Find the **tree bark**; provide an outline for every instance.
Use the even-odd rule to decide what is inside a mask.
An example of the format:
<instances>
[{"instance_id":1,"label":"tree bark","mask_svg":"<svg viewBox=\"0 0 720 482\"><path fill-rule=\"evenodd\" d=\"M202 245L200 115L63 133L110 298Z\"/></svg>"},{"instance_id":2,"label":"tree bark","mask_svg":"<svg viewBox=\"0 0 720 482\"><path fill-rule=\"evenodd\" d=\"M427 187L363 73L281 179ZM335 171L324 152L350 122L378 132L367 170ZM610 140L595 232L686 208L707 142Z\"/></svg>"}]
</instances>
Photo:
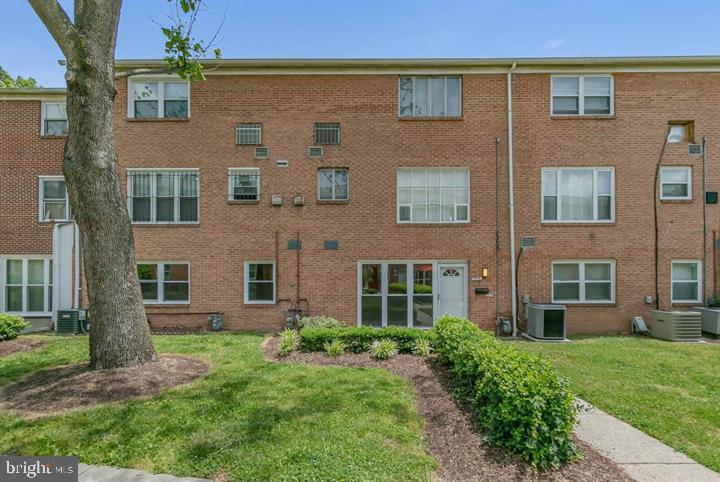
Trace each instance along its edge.
<instances>
[{"instance_id":1,"label":"tree bark","mask_svg":"<svg viewBox=\"0 0 720 482\"><path fill-rule=\"evenodd\" d=\"M67 110L69 129L65 145L63 170L74 217L80 229L91 319L90 340L90 365L94 370L133 366L157 359L151 339L138 280L132 228L125 202L120 189L119 168L112 131L112 105L116 93L114 73L115 43L120 12L121 0L77 1L74 24L68 24L69 20L55 0L29 0L67 57Z\"/></svg>"}]
</instances>

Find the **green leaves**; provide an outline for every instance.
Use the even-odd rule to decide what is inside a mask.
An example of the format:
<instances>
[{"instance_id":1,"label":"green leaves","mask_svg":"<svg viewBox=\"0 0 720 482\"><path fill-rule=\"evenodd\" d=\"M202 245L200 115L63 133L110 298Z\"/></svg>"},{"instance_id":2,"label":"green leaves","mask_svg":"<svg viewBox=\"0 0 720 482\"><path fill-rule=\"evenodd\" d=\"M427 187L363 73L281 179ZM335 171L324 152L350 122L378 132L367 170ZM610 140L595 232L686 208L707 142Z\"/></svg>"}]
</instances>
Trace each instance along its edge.
<instances>
[{"instance_id":1,"label":"green leaves","mask_svg":"<svg viewBox=\"0 0 720 482\"><path fill-rule=\"evenodd\" d=\"M31 88L38 87L37 81L33 77L24 78L20 76L13 78L0 65L0 88Z\"/></svg>"},{"instance_id":2,"label":"green leaves","mask_svg":"<svg viewBox=\"0 0 720 482\"><path fill-rule=\"evenodd\" d=\"M500 342L489 332L484 332L467 319L446 316L437 321L435 348L442 361L450 366L464 396L473 409L478 424L489 441L517 453L529 463L540 468L557 467L575 458L576 451L572 443L571 436L575 423L576 411L573 395L566 380L558 376L548 362L518 349L510 343Z\"/></svg>"},{"instance_id":3,"label":"green leaves","mask_svg":"<svg viewBox=\"0 0 720 482\"><path fill-rule=\"evenodd\" d=\"M323 351L326 344L340 339L345 345L348 351L356 353L366 352L375 341L383 339L393 340L401 353L411 353L417 339L428 339L432 336L430 331L410 328L390 327L378 329L364 326L358 327L332 328L304 328L300 330L301 349L305 351Z\"/></svg>"},{"instance_id":4,"label":"green leaves","mask_svg":"<svg viewBox=\"0 0 720 482\"><path fill-rule=\"evenodd\" d=\"M299 346L300 342L300 338L296 330L286 329L281 332L280 337L279 356L285 356L296 350Z\"/></svg>"},{"instance_id":5,"label":"green leaves","mask_svg":"<svg viewBox=\"0 0 720 482\"><path fill-rule=\"evenodd\" d=\"M30 326L30 324L21 316L0 313L0 341L13 339L17 337L22 329Z\"/></svg>"}]
</instances>

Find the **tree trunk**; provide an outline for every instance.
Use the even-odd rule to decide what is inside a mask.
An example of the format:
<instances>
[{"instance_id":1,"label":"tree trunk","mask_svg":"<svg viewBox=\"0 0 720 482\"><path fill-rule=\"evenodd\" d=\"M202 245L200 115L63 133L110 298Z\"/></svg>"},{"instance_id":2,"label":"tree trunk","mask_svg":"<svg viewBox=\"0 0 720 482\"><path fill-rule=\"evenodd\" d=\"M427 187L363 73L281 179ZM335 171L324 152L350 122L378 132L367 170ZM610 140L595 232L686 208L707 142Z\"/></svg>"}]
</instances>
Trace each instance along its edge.
<instances>
[{"instance_id":1,"label":"tree trunk","mask_svg":"<svg viewBox=\"0 0 720 482\"><path fill-rule=\"evenodd\" d=\"M132 227L120 188L118 161L112 132L112 104L116 93L114 71L115 41L120 10L120 0L97 0L92 4L76 3L75 27L69 35L70 41L63 50L67 58L67 109L69 130L65 146L63 169L74 217L82 235L82 247L91 318L90 343L90 365L94 370L133 366L157 359L152 343L137 275Z\"/></svg>"}]
</instances>

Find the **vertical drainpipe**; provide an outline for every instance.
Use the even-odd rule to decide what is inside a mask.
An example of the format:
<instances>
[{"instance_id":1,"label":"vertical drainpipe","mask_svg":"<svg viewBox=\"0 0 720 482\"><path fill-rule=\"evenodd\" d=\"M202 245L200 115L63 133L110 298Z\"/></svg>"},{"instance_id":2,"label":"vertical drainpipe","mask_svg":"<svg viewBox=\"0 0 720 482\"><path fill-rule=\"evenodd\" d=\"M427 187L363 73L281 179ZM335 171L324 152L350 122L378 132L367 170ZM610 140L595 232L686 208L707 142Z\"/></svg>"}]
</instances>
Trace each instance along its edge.
<instances>
[{"instance_id":1,"label":"vertical drainpipe","mask_svg":"<svg viewBox=\"0 0 720 482\"><path fill-rule=\"evenodd\" d=\"M510 243L511 281L512 330L512 337L517 337L517 294L516 271L515 246L514 202L513 157L513 127L512 104L512 75L518 64L514 61L507 74L507 105L508 151L509 213Z\"/></svg>"}]
</instances>

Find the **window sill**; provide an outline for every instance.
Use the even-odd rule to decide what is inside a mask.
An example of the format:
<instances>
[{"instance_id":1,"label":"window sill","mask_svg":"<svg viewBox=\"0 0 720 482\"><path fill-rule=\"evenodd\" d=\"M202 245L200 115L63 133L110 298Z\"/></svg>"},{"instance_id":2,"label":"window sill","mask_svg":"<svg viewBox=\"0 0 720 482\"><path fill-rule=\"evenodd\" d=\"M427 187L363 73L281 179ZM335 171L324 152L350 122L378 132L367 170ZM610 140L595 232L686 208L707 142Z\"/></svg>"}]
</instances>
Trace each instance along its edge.
<instances>
[{"instance_id":1,"label":"window sill","mask_svg":"<svg viewBox=\"0 0 720 482\"><path fill-rule=\"evenodd\" d=\"M74 221L71 219L42 219L38 221L41 224L51 224L68 223Z\"/></svg>"},{"instance_id":2,"label":"window sill","mask_svg":"<svg viewBox=\"0 0 720 482\"><path fill-rule=\"evenodd\" d=\"M614 302L599 302L595 303L585 302L573 302L553 301L552 304L558 304L565 305L569 307L581 307L588 308L586 307L601 308L616 308L618 305Z\"/></svg>"},{"instance_id":3,"label":"window sill","mask_svg":"<svg viewBox=\"0 0 720 482\"><path fill-rule=\"evenodd\" d=\"M183 118L132 118L128 117L127 120L129 122L187 122L191 119L189 117Z\"/></svg>"},{"instance_id":4,"label":"window sill","mask_svg":"<svg viewBox=\"0 0 720 482\"><path fill-rule=\"evenodd\" d=\"M472 223L470 221L454 222L408 222L404 221L395 223L399 226L405 226L420 227L422 226L435 227L464 226L468 226Z\"/></svg>"},{"instance_id":5,"label":"window sill","mask_svg":"<svg viewBox=\"0 0 720 482\"><path fill-rule=\"evenodd\" d=\"M269 302L255 302L245 301L244 304L247 305L255 307L273 307L277 305L275 301Z\"/></svg>"},{"instance_id":6,"label":"window sill","mask_svg":"<svg viewBox=\"0 0 720 482\"><path fill-rule=\"evenodd\" d=\"M155 223L131 222L132 227L196 227L200 225L200 222L184 223Z\"/></svg>"},{"instance_id":7,"label":"window sill","mask_svg":"<svg viewBox=\"0 0 720 482\"><path fill-rule=\"evenodd\" d=\"M667 203L675 203L686 204L691 203L695 200L691 199L684 199L680 198L676 199L666 198L662 198L661 197L660 202L664 204Z\"/></svg>"},{"instance_id":8,"label":"window sill","mask_svg":"<svg viewBox=\"0 0 720 482\"><path fill-rule=\"evenodd\" d=\"M234 205L256 205L261 203L260 199L252 200L229 200L231 199L227 200L227 204Z\"/></svg>"},{"instance_id":9,"label":"window sill","mask_svg":"<svg viewBox=\"0 0 720 482\"><path fill-rule=\"evenodd\" d=\"M345 205L350 203L350 199L344 200L324 200L318 199L316 204L323 205Z\"/></svg>"},{"instance_id":10,"label":"window sill","mask_svg":"<svg viewBox=\"0 0 720 482\"><path fill-rule=\"evenodd\" d=\"M573 226L578 227L601 226L615 226L617 222L613 221L554 221L541 221L542 226L566 226L564 227Z\"/></svg>"},{"instance_id":11,"label":"window sill","mask_svg":"<svg viewBox=\"0 0 720 482\"><path fill-rule=\"evenodd\" d=\"M398 121L419 122L428 121L435 122L442 121L455 122L464 121L464 116L458 116L446 117L438 116L416 117L404 117L398 116Z\"/></svg>"},{"instance_id":12,"label":"window sill","mask_svg":"<svg viewBox=\"0 0 720 482\"><path fill-rule=\"evenodd\" d=\"M67 135L46 135L44 134L40 136L41 139L46 140L51 140L56 139L54 140L61 139L66 139L67 137Z\"/></svg>"},{"instance_id":13,"label":"window sill","mask_svg":"<svg viewBox=\"0 0 720 482\"><path fill-rule=\"evenodd\" d=\"M551 114L551 120L613 120L617 118L615 114L593 115L580 115L570 114L566 115L558 114Z\"/></svg>"},{"instance_id":14,"label":"window sill","mask_svg":"<svg viewBox=\"0 0 720 482\"><path fill-rule=\"evenodd\" d=\"M144 306L172 308L186 307L190 305L190 301L184 302L177 301L169 302L160 302L150 301L148 302L143 302Z\"/></svg>"}]
</instances>

